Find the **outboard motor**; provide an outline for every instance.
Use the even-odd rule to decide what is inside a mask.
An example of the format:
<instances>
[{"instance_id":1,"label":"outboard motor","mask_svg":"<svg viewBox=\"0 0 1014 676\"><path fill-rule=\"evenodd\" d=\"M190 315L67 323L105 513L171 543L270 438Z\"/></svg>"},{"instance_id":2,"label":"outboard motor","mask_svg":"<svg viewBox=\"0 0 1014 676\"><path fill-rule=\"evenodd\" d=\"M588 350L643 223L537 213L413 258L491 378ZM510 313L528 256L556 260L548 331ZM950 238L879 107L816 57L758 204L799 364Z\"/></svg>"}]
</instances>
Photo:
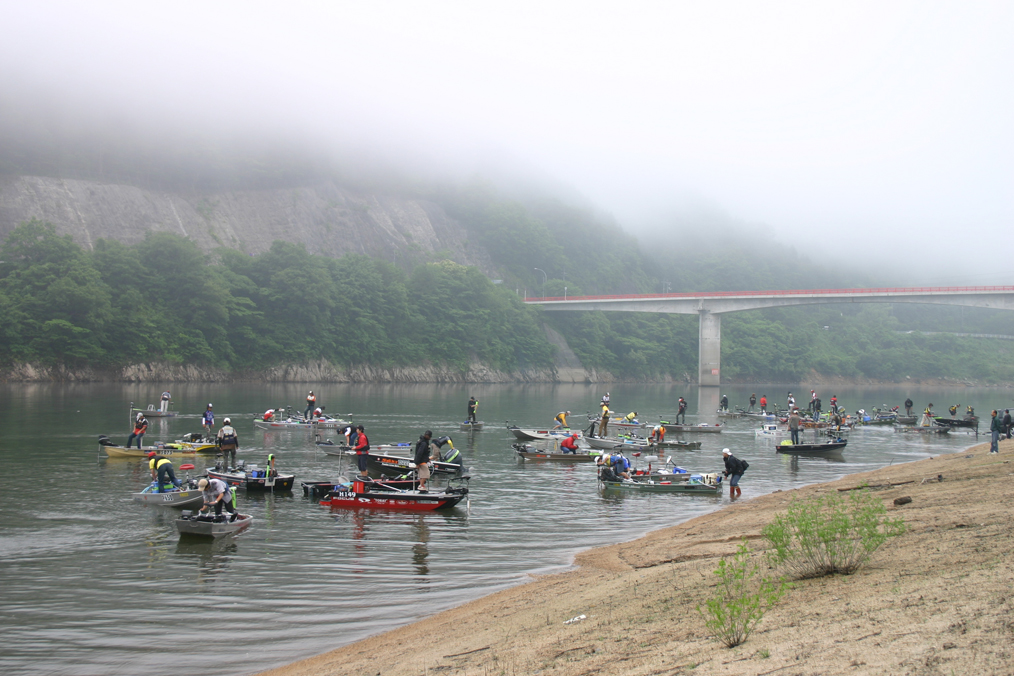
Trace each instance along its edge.
<instances>
[{"instance_id":1,"label":"outboard motor","mask_svg":"<svg viewBox=\"0 0 1014 676\"><path fill-rule=\"evenodd\" d=\"M99 444L102 446L115 446L115 443L111 440L105 435L100 435L98 438Z\"/></svg>"}]
</instances>

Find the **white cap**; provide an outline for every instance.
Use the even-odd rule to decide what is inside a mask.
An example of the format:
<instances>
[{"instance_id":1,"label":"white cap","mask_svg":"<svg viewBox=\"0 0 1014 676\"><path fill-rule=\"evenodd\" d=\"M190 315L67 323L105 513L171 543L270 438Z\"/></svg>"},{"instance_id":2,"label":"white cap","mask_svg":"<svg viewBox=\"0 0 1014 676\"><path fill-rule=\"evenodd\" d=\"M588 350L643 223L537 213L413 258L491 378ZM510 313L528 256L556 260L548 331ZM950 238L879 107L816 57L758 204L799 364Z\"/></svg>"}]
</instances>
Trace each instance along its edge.
<instances>
[{"instance_id":1,"label":"white cap","mask_svg":"<svg viewBox=\"0 0 1014 676\"><path fill-rule=\"evenodd\" d=\"M730 449L726 448L724 448L722 452L724 456L725 455L731 455L731 453Z\"/></svg>"}]
</instances>

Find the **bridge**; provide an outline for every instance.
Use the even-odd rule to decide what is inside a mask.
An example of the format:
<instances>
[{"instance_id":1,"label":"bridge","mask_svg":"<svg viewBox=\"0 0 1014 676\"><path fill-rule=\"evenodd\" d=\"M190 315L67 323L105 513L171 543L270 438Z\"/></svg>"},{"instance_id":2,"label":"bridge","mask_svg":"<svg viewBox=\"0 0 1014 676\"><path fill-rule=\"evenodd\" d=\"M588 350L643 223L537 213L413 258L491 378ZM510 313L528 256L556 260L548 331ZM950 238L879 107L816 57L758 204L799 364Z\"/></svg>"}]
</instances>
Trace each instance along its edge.
<instances>
[{"instance_id":1,"label":"bridge","mask_svg":"<svg viewBox=\"0 0 1014 676\"><path fill-rule=\"evenodd\" d=\"M973 287L927 287L724 292L563 297L525 298L526 303L542 305L547 311L574 311L585 310L699 314L699 385L718 386L720 382L721 314L767 308L828 303L912 303L952 305L1009 310L1014 310L1014 286L977 286Z\"/></svg>"}]
</instances>

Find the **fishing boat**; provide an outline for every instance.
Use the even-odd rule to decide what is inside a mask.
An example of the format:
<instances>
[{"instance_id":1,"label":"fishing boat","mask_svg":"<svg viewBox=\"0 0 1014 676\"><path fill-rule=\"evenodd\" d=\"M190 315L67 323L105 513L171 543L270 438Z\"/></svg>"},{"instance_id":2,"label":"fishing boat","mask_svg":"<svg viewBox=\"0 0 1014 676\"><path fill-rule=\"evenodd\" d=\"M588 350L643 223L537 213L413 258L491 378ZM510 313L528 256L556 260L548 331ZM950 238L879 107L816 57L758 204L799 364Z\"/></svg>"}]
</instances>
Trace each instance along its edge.
<instances>
[{"instance_id":1,"label":"fishing boat","mask_svg":"<svg viewBox=\"0 0 1014 676\"><path fill-rule=\"evenodd\" d=\"M712 424L704 423L700 423L696 425L678 424L670 423L666 421L660 421L667 433L721 433L723 426L721 423Z\"/></svg>"},{"instance_id":2,"label":"fishing boat","mask_svg":"<svg viewBox=\"0 0 1014 676\"><path fill-rule=\"evenodd\" d=\"M755 430L755 435L761 437L774 437L785 436L789 434L788 430L782 427L777 423L764 423L759 430Z\"/></svg>"},{"instance_id":3,"label":"fishing boat","mask_svg":"<svg viewBox=\"0 0 1014 676\"><path fill-rule=\"evenodd\" d=\"M235 533L249 526L252 522L252 515L241 515L233 521L229 515L215 516L201 513L193 514L189 510L185 510L176 522L177 531L182 535L217 538Z\"/></svg>"},{"instance_id":4,"label":"fishing boat","mask_svg":"<svg viewBox=\"0 0 1014 676\"><path fill-rule=\"evenodd\" d=\"M157 482L153 482L139 493L132 494L133 500L144 504L163 507L184 508L200 507L204 500L203 493L188 482L178 489L170 484L163 487L165 492L158 493Z\"/></svg>"},{"instance_id":5,"label":"fishing boat","mask_svg":"<svg viewBox=\"0 0 1014 676\"><path fill-rule=\"evenodd\" d=\"M915 425L918 420L918 416L905 416L899 415L895 417L895 422L900 425Z\"/></svg>"},{"instance_id":6,"label":"fishing boat","mask_svg":"<svg viewBox=\"0 0 1014 676\"><path fill-rule=\"evenodd\" d=\"M354 509L375 509L421 511L431 511L453 507L468 497L469 489L465 486L461 485L428 491L419 491L415 481L373 480L358 480L350 482L342 477L337 487L320 501L321 505L333 508Z\"/></svg>"},{"instance_id":7,"label":"fishing boat","mask_svg":"<svg viewBox=\"0 0 1014 676\"><path fill-rule=\"evenodd\" d=\"M652 442L651 447L656 449L677 450L696 450L701 448L703 442L697 441L673 440L667 441L656 441Z\"/></svg>"},{"instance_id":8,"label":"fishing boat","mask_svg":"<svg viewBox=\"0 0 1014 676\"><path fill-rule=\"evenodd\" d=\"M560 428L547 430L525 429L510 425L508 421L507 429L513 433L518 440L525 441L558 441L577 433L579 438L584 435L581 431L568 428Z\"/></svg>"},{"instance_id":9,"label":"fishing boat","mask_svg":"<svg viewBox=\"0 0 1014 676\"><path fill-rule=\"evenodd\" d=\"M387 451L378 453L371 452L367 454L367 468L389 476L402 476L409 475L416 470L416 466L413 458ZM430 460L430 475L454 475L462 472L463 468L461 464ZM351 456L355 453L350 451Z\"/></svg>"},{"instance_id":10,"label":"fishing boat","mask_svg":"<svg viewBox=\"0 0 1014 676\"><path fill-rule=\"evenodd\" d=\"M575 453L566 453L555 450L542 450L532 445L519 443L516 443L511 445L516 455L522 460L527 461L545 461L575 463L592 462L601 454L597 451L591 451L579 450Z\"/></svg>"},{"instance_id":11,"label":"fishing boat","mask_svg":"<svg viewBox=\"0 0 1014 676\"><path fill-rule=\"evenodd\" d=\"M147 409L132 408L132 413L141 413L148 418L163 418L176 417L179 413L170 410L162 411L153 405L148 405Z\"/></svg>"},{"instance_id":12,"label":"fishing boat","mask_svg":"<svg viewBox=\"0 0 1014 676\"><path fill-rule=\"evenodd\" d=\"M758 412L744 411L741 413L742 417L770 421L774 421L778 418L774 413L762 412Z\"/></svg>"},{"instance_id":13,"label":"fishing boat","mask_svg":"<svg viewBox=\"0 0 1014 676\"><path fill-rule=\"evenodd\" d=\"M160 442L152 446L134 447L128 448L114 444L106 435L99 435L99 450L105 452L108 457L142 458L147 457L148 453L155 452L166 457L177 455L212 454L218 451L216 443L208 441L189 442L191 441Z\"/></svg>"},{"instance_id":14,"label":"fishing boat","mask_svg":"<svg viewBox=\"0 0 1014 676\"><path fill-rule=\"evenodd\" d=\"M614 477L603 478L604 472L600 474L599 483L605 489L632 492L661 493L672 493L706 495L721 495L722 485L720 476L715 473L705 474L635 475L630 479L625 480Z\"/></svg>"},{"instance_id":15,"label":"fishing boat","mask_svg":"<svg viewBox=\"0 0 1014 676\"><path fill-rule=\"evenodd\" d=\"M836 454L840 454L847 444L847 440L841 438L826 442L810 444L793 444L788 441L784 441L780 444L775 446L777 453L805 456L816 456Z\"/></svg>"},{"instance_id":16,"label":"fishing boat","mask_svg":"<svg viewBox=\"0 0 1014 676\"><path fill-rule=\"evenodd\" d=\"M583 441L594 449L605 450L617 450L637 452L645 452L652 446L647 439L637 438L611 437L585 437Z\"/></svg>"},{"instance_id":17,"label":"fishing boat","mask_svg":"<svg viewBox=\"0 0 1014 676\"><path fill-rule=\"evenodd\" d=\"M484 421L463 421L459 426L460 431L466 431L470 432L475 431L479 431L483 429Z\"/></svg>"},{"instance_id":18,"label":"fishing boat","mask_svg":"<svg viewBox=\"0 0 1014 676\"><path fill-rule=\"evenodd\" d=\"M294 474L279 474L268 468L263 469L255 465L245 465L245 461L239 461L236 468L225 469L220 466L213 469L209 469L207 473L209 477L220 479L231 486L242 486L248 490L261 491L291 491L294 483Z\"/></svg>"},{"instance_id":19,"label":"fishing boat","mask_svg":"<svg viewBox=\"0 0 1014 676\"><path fill-rule=\"evenodd\" d=\"M306 430L319 429L338 429L347 427L353 424L349 421L335 418L320 418L305 420L301 418L293 417L265 420L262 418L255 418L253 421L254 426L260 429L272 430L287 429L302 429Z\"/></svg>"},{"instance_id":20,"label":"fishing boat","mask_svg":"<svg viewBox=\"0 0 1014 676\"><path fill-rule=\"evenodd\" d=\"M979 422L979 418L976 416L969 417L967 416L961 419L940 417L933 417L934 421L939 425L944 425L953 428L967 428L974 429L978 427Z\"/></svg>"},{"instance_id":21,"label":"fishing boat","mask_svg":"<svg viewBox=\"0 0 1014 676\"><path fill-rule=\"evenodd\" d=\"M736 418L743 417L746 413L739 410L732 411L725 409L717 409L717 416L720 418Z\"/></svg>"}]
</instances>

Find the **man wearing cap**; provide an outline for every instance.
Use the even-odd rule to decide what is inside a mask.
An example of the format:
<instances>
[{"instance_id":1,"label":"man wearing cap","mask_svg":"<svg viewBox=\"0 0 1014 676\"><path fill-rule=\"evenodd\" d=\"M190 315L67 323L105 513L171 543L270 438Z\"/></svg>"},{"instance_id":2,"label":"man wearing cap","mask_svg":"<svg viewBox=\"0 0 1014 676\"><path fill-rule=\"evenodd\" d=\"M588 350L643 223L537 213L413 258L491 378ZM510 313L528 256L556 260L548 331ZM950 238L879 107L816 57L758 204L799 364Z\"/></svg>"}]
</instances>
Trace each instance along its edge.
<instances>
[{"instance_id":1,"label":"man wearing cap","mask_svg":"<svg viewBox=\"0 0 1014 676\"><path fill-rule=\"evenodd\" d=\"M687 402L683 397L679 397L678 406L678 410L676 418L676 424L685 424L685 418L687 407Z\"/></svg>"},{"instance_id":2,"label":"man wearing cap","mask_svg":"<svg viewBox=\"0 0 1014 676\"><path fill-rule=\"evenodd\" d=\"M236 431L231 425L231 419L227 416L223 421L223 426L219 431L217 435L217 442L223 457L223 461L230 467L235 467L236 459L236 451L238 447L238 437Z\"/></svg>"},{"instance_id":3,"label":"man wearing cap","mask_svg":"<svg viewBox=\"0 0 1014 676\"><path fill-rule=\"evenodd\" d=\"M132 443L135 438L137 439L137 448L141 450L142 444L142 440L148 426L148 422L143 413L139 412L136 417L134 427L132 433L129 435L126 447L131 448Z\"/></svg>"},{"instance_id":4,"label":"man wearing cap","mask_svg":"<svg viewBox=\"0 0 1014 676\"><path fill-rule=\"evenodd\" d=\"M569 411L560 411L554 418L555 423L553 429L557 429L562 427L569 428L566 417L572 413Z\"/></svg>"},{"instance_id":5,"label":"man wearing cap","mask_svg":"<svg viewBox=\"0 0 1014 676\"><path fill-rule=\"evenodd\" d=\"M577 450L577 445L578 435L576 432L564 439L560 444L560 448L563 453L569 453L576 454Z\"/></svg>"},{"instance_id":6,"label":"man wearing cap","mask_svg":"<svg viewBox=\"0 0 1014 676\"><path fill-rule=\"evenodd\" d=\"M356 426L357 434L354 448L357 458L357 462L361 478L364 479L368 478L367 465L370 448L369 442L363 425Z\"/></svg>"},{"instance_id":7,"label":"man wearing cap","mask_svg":"<svg viewBox=\"0 0 1014 676\"><path fill-rule=\"evenodd\" d=\"M203 478L198 483L198 489L203 492L204 502L205 507L214 506L216 518L221 517L223 506L231 515L230 521L239 518L246 518L238 513L234 505L234 493L225 482L216 478L207 479Z\"/></svg>"},{"instance_id":8,"label":"man wearing cap","mask_svg":"<svg viewBox=\"0 0 1014 676\"><path fill-rule=\"evenodd\" d=\"M206 436L210 437L214 424L214 414L212 410L212 405L210 402L202 416L202 425L205 431Z\"/></svg>"},{"instance_id":9,"label":"man wearing cap","mask_svg":"<svg viewBox=\"0 0 1014 676\"><path fill-rule=\"evenodd\" d=\"M793 408L788 418L788 425L792 444L799 444L799 432L801 421L801 419L798 413L798 409Z\"/></svg>"},{"instance_id":10,"label":"man wearing cap","mask_svg":"<svg viewBox=\"0 0 1014 676\"><path fill-rule=\"evenodd\" d=\"M428 491L426 486L430 473L429 465L430 459L430 441L432 437L432 432L428 430L420 436L416 445L413 460L416 465L419 481L419 491L424 492Z\"/></svg>"},{"instance_id":11,"label":"man wearing cap","mask_svg":"<svg viewBox=\"0 0 1014 676\"><path fill-rule=\"evenodd\" d=\"M316 398L313 391L309 391L309 393L306 399L307 405L303 415L304 416L304 420L307 419L310 413L316 406Z\"/></svg>"},{"instance_id":12,"label":"man wearing cap","mask_svg":"<svg viewBox=\"0 0 1014 676\"><path fill-rule=\"evenodd\" d=\"M725 467L724 476L730 477L730 498L738 497L742 493L738 485L740 479L748 467L748 463L734 457L728 447L723 450L723 456Z\"/></svg>"},{"instance_id":13,"label":"man wearing cap","mask_svg":"<svg viewBox=\"0 0 1014 676\"><path fill-rule=\"evenodd\" d=\"M148 453L150 473L152 479L157 481L158 492L163 493L167 477L174 487L179 488L182 483L176 479L172 462L168 459L153 451Z\"/></svg>"}]
</instances>

